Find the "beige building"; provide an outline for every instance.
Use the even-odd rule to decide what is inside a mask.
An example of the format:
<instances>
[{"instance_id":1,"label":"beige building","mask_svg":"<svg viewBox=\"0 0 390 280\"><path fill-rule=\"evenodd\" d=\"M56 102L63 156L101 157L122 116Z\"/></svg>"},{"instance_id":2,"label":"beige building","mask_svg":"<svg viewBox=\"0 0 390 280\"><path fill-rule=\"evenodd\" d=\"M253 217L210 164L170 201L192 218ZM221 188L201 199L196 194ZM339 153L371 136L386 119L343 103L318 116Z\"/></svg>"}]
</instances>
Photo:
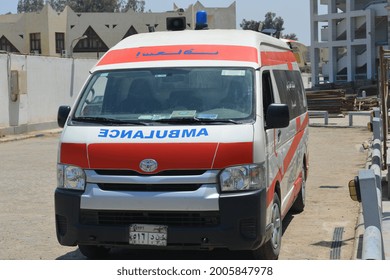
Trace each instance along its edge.
<instances>
[{"instance_id":1,"label":"beige building","mask_svg":"<svg viewBox=\"0 0 390 280\"><path fill-rule=\"evenodd\" d=\"M186 17L187 29L195 29L196 11L205 10L208 14L208 28L236 29L236 2L225 8L215 8L205 7L198 1L185 9L179 8L175 3L172 11L160 13L136 13L131 10L125 13L76 13L67 6L63 12L58 13L47 4L40 12L19 14L0 15L0 50L14 53L64 57L99 57L123 38L139 33L167 30L167 18L174 17Z\"/></svg>"}]
</instances>

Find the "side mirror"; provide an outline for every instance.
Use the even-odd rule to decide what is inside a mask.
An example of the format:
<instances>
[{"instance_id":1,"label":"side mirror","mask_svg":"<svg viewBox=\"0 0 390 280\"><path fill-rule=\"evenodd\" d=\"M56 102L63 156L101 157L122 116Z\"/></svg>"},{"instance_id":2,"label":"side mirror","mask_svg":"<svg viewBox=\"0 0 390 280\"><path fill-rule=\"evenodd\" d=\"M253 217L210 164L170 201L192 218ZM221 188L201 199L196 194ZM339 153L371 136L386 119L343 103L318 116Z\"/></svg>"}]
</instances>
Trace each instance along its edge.
<instances>
[{"instance_id":1,"label":"side mirror","mask_svg":"<svg viewBox=\"0 0 390 280\"><path fill-rule=\"evenodd\" d=\"M57 119L58 126L62 128L64 127L70 112L71 111L71 107L69 106L60 106L58 110Z\"/></svg>"},{"instance_id":2,"label":"side mirror","mask_svg":"<svg viewBox=\"0 0 390 280\"><path fill-rule=\"evenodd\" d=\"M276 128L283 128L288 126L290 122L290 117L288 105L284 104L279 104L273 103L268 106L266 118L266 127L267 129Z\"/></svg>"}]
</instances>

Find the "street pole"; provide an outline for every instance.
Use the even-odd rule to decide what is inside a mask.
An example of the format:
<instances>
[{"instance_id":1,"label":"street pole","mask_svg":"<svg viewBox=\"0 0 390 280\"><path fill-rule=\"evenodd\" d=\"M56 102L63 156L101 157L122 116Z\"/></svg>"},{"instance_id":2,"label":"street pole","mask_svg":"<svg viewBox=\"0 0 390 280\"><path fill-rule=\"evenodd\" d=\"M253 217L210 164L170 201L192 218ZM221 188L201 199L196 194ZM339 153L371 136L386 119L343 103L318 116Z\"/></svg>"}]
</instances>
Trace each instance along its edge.
<instances>
[{"instance_id":1,"label":"street pole","mask_svg":"<svg viewBox=\"0 0 390 280\"><path fill-rule=\"evenodd\" d=\"M73 39L71 43L70 50L70 57L73 58L73 48L74 48L73 44L77 41L82 40L88 38L87 35L83 35L83 36Z\"/></svg>"}]
</instances>

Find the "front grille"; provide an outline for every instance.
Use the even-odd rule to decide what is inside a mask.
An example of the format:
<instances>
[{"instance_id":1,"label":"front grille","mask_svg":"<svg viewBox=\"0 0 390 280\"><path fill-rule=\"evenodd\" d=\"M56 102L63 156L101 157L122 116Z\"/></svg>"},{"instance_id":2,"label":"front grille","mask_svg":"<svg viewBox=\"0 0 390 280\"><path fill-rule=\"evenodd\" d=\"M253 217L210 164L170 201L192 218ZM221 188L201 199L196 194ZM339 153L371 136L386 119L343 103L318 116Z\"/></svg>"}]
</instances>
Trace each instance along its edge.
<instances>
[{"instance_id":1,"label":"front grille","mask_svg":"<svg viewBox=\"0 0 390 280\"><path fill-rule=\"evenodd\" d=\"M96 169L98 170L94 170L98 175L109 176L196 176L204 174L207 170L170 170L162 171L158 173L154 174L147 174L147 175L139 173L139 172L131 170L116 170L106 169L102 170Z\"/></svg>"},{"instance_id":2,"label":"front grille","mask_svg":"<svg viewBox=\"0 0 390 280\"><path fill-rule=\"evenodd\" d=\"M100 189L107 191L124 191L147 192L164 192L185 191L195 191L201 187L201 184L115 184L99 183L98 185Z\"/></svg>"},{"instance_id":3,"label":"front grille","mask_svg":"<svg viewBox=\"0 0 390 280\"><path fill-rule=\"evenodd\" d=\"M220 217L218 212L159 212L155 211L151 212L137 211L113 211L85 210L81 210L80 219L81 224L92 225L103 225L107 226L116 225L145 224L150 224L174 226L185 227L212 227L220 224Z\"/></svg>"}]
</instances>

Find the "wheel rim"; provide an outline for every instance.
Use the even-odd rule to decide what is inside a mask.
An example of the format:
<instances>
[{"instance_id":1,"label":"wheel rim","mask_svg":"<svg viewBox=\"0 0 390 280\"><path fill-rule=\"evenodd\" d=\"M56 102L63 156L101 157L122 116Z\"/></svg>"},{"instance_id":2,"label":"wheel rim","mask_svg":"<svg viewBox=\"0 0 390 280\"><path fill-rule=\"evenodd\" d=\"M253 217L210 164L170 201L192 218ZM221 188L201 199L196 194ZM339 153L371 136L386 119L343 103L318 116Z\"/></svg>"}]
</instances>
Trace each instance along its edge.
<instances>
[{"instance_id":1,"label":"wheel rim","mask_svg":"<svg viewBox=\"0 0 390 280\"><path fill-rule=\"evenodd\" d=\"M276 203L275 202L272 208L272 215L273 231L271 241L272 239L272 245L274 249L276 249L280 246L281 234L281 219L279 205Z\"/></svg>"}]
</instances>

